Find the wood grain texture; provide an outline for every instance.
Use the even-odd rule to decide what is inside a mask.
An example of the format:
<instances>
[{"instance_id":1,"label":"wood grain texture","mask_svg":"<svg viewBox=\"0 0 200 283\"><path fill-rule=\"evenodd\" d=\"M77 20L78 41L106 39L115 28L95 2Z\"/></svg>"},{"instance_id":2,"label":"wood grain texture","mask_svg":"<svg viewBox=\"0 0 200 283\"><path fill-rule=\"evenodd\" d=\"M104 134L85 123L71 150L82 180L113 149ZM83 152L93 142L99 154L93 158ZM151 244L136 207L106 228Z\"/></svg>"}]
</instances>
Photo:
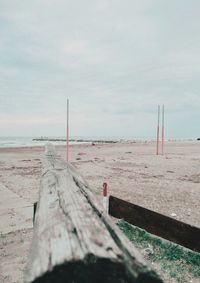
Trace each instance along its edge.
<instances>
[{"instance_id":1,"label":"wood grain texture","mask_svg":"<svg viewBox=\"0 0 200 283\"><path fill-rule=\"evenodd\" d=\"M151 233L169 240L188 248L192 249L194 251L200 252L200 229L198 228L161 214L150 210L140 206L136 205L120 199L110 195L109 202L109 213L114 217L121 219L123 219L128 222L141 228L142 228Z\"/></svg>"},{"instance_id":2,"label":"wood grain texture","mask_svg":"<svg viewBox=\"0 0 200 283\"><path fill-rule=\"evenodd\" d=\"M113 282L118 283L127 282L162 282L155 273L147 266L138 252L134 247L115 225L105 213L86 183L83 179L70 164L63 161L56 153L53 146L48 143L44 157L39 199L35 216L34 232L27 268L25 274L25 283L33 282L37 283L42 282L84 283Z\"/></svg>"}]
</instances>

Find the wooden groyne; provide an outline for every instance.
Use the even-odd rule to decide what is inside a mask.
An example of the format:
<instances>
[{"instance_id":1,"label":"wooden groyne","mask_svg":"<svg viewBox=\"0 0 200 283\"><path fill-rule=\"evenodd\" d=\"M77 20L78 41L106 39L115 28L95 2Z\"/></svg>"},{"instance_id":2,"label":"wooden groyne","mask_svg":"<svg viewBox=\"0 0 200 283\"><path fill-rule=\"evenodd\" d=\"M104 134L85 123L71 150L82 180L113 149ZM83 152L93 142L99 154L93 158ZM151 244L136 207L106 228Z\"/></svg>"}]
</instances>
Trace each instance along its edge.
<instances>
[{"instance_id":1,"label":"wooden groyne","mask_svg":"<svg viewBox=\"0 0 200 283\"><path fill-rule=\"evenodd\" d=\"M102 209L95 197L84 180L69 163L64 162L56 153L52 145L48 145L44 156L39 198L35 216L33 238L29 254L28 263L25 273L25 282L28 283L54 283L73 283L135 283L158 283L162 281L152 269L148 267L141 256L135 248L122 233L113 223L109 217Z\"/></svg>"}]
</instances>

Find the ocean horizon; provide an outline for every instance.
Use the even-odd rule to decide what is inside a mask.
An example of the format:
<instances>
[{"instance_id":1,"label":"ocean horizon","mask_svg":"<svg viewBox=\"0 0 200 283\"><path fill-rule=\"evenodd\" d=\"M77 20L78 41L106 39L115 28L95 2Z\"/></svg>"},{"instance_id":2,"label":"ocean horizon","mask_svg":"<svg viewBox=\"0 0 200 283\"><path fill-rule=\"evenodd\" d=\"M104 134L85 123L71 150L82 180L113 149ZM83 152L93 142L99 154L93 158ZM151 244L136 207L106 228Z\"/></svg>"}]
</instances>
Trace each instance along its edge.
<instances>
[{"instance_id":1,"label":"ocean horizon","mask_svg":"<svg viewBox=\"0 0 200 283\"><path fill-rule=\"evenodd\" d=\"M66 137L62 136L30 136L28 137L24 136L21 136L17 137L0 137L0 147L27 147L40 146L44 146L47 142L48 138L54 141L50 141L55 145L65 145L66 143ZM101 141L117 141L121 139L120 137L116 138L117 137L106 137L86 136L74 136L70 137L70 144L76 144L85 143L98 140Z\"/></svg>"},{"instance_id":2,"label":"ocean horizon","mask_svg":"<svg viewBox=\"0 0 200 283\"><path fill-rule=\"evenodd\" d=\"M19 136L21 137L0 137L0 148L5 147L26 147L43 146L46 144L48 139L51 139L52 144L57 145L65 145L66 143L66 137L62 136L33 136L25 137ZM146 141L153 141L156 139L152 137L133 137L109 136L111 137L105 136L73 136L71 137L70 138L70 144L90 143L93 141L112 141L114 142L122 140L127 140ZM197 139L195 138L170 138L166 140L189 141L194 141Z\"/></svg>"}]
</instances>

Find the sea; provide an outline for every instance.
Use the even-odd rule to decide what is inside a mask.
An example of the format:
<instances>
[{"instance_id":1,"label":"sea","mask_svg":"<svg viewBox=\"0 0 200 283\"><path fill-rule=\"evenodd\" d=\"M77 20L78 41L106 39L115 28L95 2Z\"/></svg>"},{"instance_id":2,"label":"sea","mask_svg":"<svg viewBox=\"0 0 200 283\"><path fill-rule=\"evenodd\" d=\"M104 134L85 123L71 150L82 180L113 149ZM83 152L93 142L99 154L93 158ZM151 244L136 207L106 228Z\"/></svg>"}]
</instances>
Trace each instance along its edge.
<instances>
[{"instance_id":1,"label":"sea","mask_svg":"<svg viewBox=\"0 0 200 283\"><path fill-rule=\"evenodd\" d=\"M13 147L25 147L44 146L48 141L50 138L50 142L55 145L65 145L66 143L66 138L61 136L60 137L56 136L52 137L37 137L33 136L35 137L0 137L0 148ZM122 140L147 141L155 141L155 139L147 137L115 137L100 137L90 136L84 137L81 136L77 137L70 137L70 141L69 143L70 145L75 144L87 144L87 143L104 141L111 142L116 142ZM177 139L168 139L168 141L194 141L197 139L195 138L188 139L186 138L181 138Z\"/></svg>"},{"instance_id":2,"label":"sea","mask_svg":"<svg viewBox=\"0 0 200 283\"><path fill-rule=\"evenodd\" d=\"M55 136L57 137L0 137L0 148L13 147L25 147L44 146L48 141L50 138L50 142L55 145L65 145L66 143L66 138L64 137L59 137ZM91 143L93 141L116 141L120 140L120 138L104 137L91 137L87 136L89 137L70 137L70 141L69 144Z\"/></svg>"}]
</instances>

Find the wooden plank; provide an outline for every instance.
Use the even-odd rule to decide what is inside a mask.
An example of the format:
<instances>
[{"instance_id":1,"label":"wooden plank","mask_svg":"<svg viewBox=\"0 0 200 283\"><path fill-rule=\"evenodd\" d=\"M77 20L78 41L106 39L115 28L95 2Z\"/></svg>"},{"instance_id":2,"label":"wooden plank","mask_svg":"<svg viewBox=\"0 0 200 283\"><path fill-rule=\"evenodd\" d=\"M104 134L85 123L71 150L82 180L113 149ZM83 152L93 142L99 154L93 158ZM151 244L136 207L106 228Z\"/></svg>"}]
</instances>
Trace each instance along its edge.
<instances>
[{"instance_id":1,"label":"wooden plank","mask_svg":"<svg viewBox=\"0 0 200 283\"><path fill-rule=\"evenodd\" d=\"M196 227L190 225L179 221L158 213L142 207L128 202L120 199L110 195L109 202L109 214L117 218L122 219L151 233L191 249L195 251L200 252L200 229Z\"/></svg>"},{"instance_id":2,"label":"wooden plank","mask_svg":"<svg viewBox=\"0 0 200 283\"><path fill-rule=\"evenodd\" d=\"M105 213L86 183L70 164L65 162L58 156L52 146L48 144L44 157L39 200L35 216L34 230L27 268L25 274L25 282L28 283L32 282L36 283L51 282L97 283L104 282L104 283L115 282L115 283L130 282L163 282L152 269L148 267L139 253Z\"/></svg>"}]
</instances>

